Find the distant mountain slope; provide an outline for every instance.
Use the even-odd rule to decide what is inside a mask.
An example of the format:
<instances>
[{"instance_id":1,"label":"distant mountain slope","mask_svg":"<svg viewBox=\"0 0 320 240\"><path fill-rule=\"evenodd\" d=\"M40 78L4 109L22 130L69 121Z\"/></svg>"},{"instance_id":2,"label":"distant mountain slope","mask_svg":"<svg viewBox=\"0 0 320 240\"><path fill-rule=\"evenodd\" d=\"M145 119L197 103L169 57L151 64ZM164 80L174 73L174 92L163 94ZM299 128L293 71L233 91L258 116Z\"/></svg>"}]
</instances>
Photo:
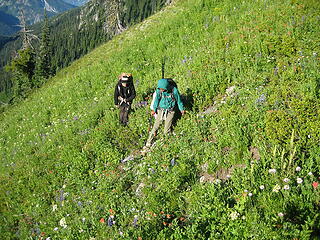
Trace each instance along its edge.
<instances>
[{"instance_id":1,"label":"distant mountain slope","mask_svg":"<svg viewBox=\"0 0 320 240\"><path fill-rule=\"evenodd\" d=\"M65 2L76 6L80 6L83 5L89 1L90 0L62 0Z\"/></svg>"},{"instance_id":2,"label":"distant mountain slope","mask_svg":"<svg viewBox=\"0 0 320 240\"><path fill-rule=\"evenodd\" d=\"M160 9L172 1L165 0L142 0L136 1L126 0L122 0L116 9L114 5L115 1L103 0L92 0L82 7L72 9L69 11L54 17L50 19L51 37L52 45L54 49L52 60L53 69L59 69L68 65L100 44L105 42L130 26L144 19ZM20 48L21 44L21 40L17 39L14 41L8 42L4 47L0 48L0 69L8 62L11 57L13 52ZM38 23L32 26L33 33L40 36L42 24ZM3 90L3 85L9 86L4 83L0 71L0 91ZM34 42L35 46L39 42Z\"/></svg>"},{"instance_id":3,"label":"distant mountain slope","mask_svg":"<svg viewBox=\"0 0 320 240\"><path fill-rule=\"evenodd\" d=\"M61 0L7 0L0 3L0 10L15 17L19 17L21 15L20 11L23 10L26 20L27 24L33 24L40 21L43 17L45 8L49 16L53 16L75 7L75 6L65 2Z\"/></svg>"},{"instance_id":4,"label":"distant mountain slope","mask_svg":"<svg viewBox=\"0 0 320 240\"><path fill-rule=\"evenodd\" d=\"M18 31L19 29L19 27L17 26L19 23L19 19L13 16L2 11L0 11L0 35L10 35Z\"/></svg>"}]
</instances>

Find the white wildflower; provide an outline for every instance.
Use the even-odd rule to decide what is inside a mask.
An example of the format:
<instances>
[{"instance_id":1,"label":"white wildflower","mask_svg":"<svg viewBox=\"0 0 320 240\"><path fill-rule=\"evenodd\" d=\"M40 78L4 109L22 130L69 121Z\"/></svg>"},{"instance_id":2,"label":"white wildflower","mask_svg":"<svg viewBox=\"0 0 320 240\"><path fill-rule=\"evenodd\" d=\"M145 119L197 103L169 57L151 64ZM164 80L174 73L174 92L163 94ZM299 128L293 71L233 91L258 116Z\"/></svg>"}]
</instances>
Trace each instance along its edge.
<instances>
[{"instance_id":1,"label":"white wildflower","mask_svg":"<svg viewBox=\"0 0 320 240\"><path fill-rule=\"evenodd\" d=\"M283 189L285 190L289 190L290 188L290 186L288 185L284 185Z\"/></svg>"},{"instance_id":2,"label":"white wildflower","mask_svg":"<svg viewBox=\"0 0 320 240\"><path fill-rule=\"evenodd\" d=\"M239 213L235 211L236 212L232 212L230 215L231 220L233 220L237 219L240 215Z\"/></svg>"},{"instance_id":3,"label":"white wildflower","mask_svg":"<svg viewBox=\"0 0 320 240\"><path fill-rule=\"evenodd\" d=\"M297 183L300 184L303 182L303 179L298 177L297 179Z\"/></svg>"},{"instance_id":4,"label":"white wildflower","mask_svg":"<svg viewBox=\"0 0 320 240\"><path fill-rule=\"evenodd\" d=\"M280 188L281 189L280 185L276 184L273 189L272 191L275 192L279 192Z\"/></svg>"},{"instance_id":5,"label":"white wildflower","mask_svg":"<svg viewBox=\"0 0 320 240\"><path fill-rule=\"evenodd\" d=\"M219 179L215 179L214 183L216 184L220 184L221 182L221 180Z\"/></svg>"},{"instance_id":6,"label":"white wildflower","mask_svg":"<svg viewBox=\"0 0 320 240\"><path fill-rule=\"evenodd\" d=\"M250 197L254 195L250 192L251 193L248 193L249 198Z\"/></svg>"},{"instance_id":7,"label":"white wildflower","mask_svg":"<svg viewBox=\"0 0 320 240\"><path fill-rule=\"evenodd\" d=\"M67 228L67 226L65 218L63 218L59 221L59 225L64 228Z\"/></svg>"},{"instance_id":8,"label":"white wildflower","mask_svg":"<svg viewBox=\"0 0 320 240\"><path fill-rule=\"evenodd\" d=\"M52 208L53 213L55 211L56 211L58 207L56 206L58 205L53 205Z\"/></svg>"},{"instance_id":9,"label":"white wildflower","mask_svg":"<svg viewBox=\"0 0 320 240\"><path fill-rule=\"evenodd\" d=\"M301 167L297 166L295 170L298 172L301 171Z\"/></svg>"},{"instance_id":10,"label":"white wildflower","mask_svg":"<svg viewBox=\"0 0 320 240\"><path fill-rule=\"evenodd\" d=\"M311 172L309 172L308 175L311 176L314 174Z\"/></svg>"},{"instance_id":11,"label":"white wildflower","mask_svg":"<svg viewBox=\"0 0 320 240\"><path fill-rule=\"evenodd\" d=\"M284 213L280 212L278 214L279 217L283 217L284 215Z\"/></svg>"},{"instance_id":12,"label":"white wildflower","mask_svg":"<svg viewBox=\"0 0 320 240\"><path fill-rule=\"evenodd\" d=\"M287 183L291 180L289 178L285 178L282 180L286 183Z\"/></svg>"},{"instance_id":13,"label":"white wildflower","mask_svg":"<svg viewBox=\"0 0 320 240\"><path fill-rule=\"evenodd\" d=\"M200 183L204 183L205 181L205 176L202 176L200 179Z\"/></svg>"},{"instance_id":14,"label":"white wildflower","mask_svg":"<svg viewBox=\"0 0 320 240\"><path fill-rule=\"evenodd\" d=\"M265 187L264 185L260 185L259 187L262 191L263 189L264 191Z\"/></svg>"},{"instance_id":15,"label":"white wildflower","mask_svg":"<svg viewBox=\"0 0 320 240\"><path fill-rule=\"evenodd\" d=\"M269 169L268 172L272 174L276 173L276 169Z\"/></svg>"}]
</instances>

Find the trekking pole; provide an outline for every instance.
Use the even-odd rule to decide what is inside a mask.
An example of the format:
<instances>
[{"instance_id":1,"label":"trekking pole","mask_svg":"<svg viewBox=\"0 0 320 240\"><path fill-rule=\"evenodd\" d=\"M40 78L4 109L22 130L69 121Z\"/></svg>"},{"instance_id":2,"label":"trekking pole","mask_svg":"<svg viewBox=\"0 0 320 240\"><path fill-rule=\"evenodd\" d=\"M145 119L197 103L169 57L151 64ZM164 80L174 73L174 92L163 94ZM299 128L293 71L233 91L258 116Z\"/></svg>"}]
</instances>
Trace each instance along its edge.
<instances>
[{"instance_id":1,"label":"trekking pole","mask_svg":"<svg viewBox=\"0 0 320 240\"><path fill-rule=\"evenodd\" d=\"M163 57L162 62L162 80L164 78L165 74L165 61L166 57Z\"/></svg>"}]
</instances>

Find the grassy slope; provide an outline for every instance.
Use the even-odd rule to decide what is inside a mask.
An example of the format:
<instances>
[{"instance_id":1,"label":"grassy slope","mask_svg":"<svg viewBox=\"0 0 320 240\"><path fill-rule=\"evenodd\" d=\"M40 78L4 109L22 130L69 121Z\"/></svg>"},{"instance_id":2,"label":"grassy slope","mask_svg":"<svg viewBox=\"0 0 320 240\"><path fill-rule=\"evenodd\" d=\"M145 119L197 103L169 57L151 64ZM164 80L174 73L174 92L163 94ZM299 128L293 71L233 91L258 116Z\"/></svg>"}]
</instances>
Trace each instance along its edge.
<instances>
[{"instance_id":1,"label":"grassy slope","mask_svg":"<svg viewBox=\"0 0 320 240\"><path fill-rule=\"evenodd\" d=\"M190 0L179 2L124 33L63 70L52 80L28 99L0 116L1 188L1 239L24 238L44 233L45 237L71 239L107 238L118 238L121 231L124 238L162 239L169 238L179 239L238 238L287 239L295 237L302 238L319 235L319 192L310 185L319 175L319 44L319 8L315 1L211 1ZM181 93L188 96L193 105L188 114L179 121L174 135L160 140L150 154L119 167L119 161L133 151L142 147L147 137L148 116L144 108L137 109L130 117L130 128L119 128L117 121L117 111L113 109L112 97L117 75L123 71L133 73L138 94L136 102L143 100L142 96L155 86L161 74L161 59L166 56L166 75L175 77ZM208 165L208 174L237 163L244 163L248 167L234 172L230 180L220 184L200 183L201 166ZM216 113L202 117L196 115L216 100ZM285 177L291 178L290 191L272 192L275 186L283 187ZM236 96L224 98L225 88L236 85ZM115 215L116 224L110 227L100 222L102 218L107 222L110 214ZM250 148L259 151L260 160L253 160ZM303 177L303 184L296 184L296 177ZM275 175L267 173L270 168L278 169ZM138 227L133 226L134 216L138 217ZM299 173L293 169L299 165L303 168ZM62 226L63 218L68 226ZM144 186L141 193L136 190ZM281 211L285 217L277 216ZM254 195L250 198L247 191Z\"/></svg>"}]
</instances>

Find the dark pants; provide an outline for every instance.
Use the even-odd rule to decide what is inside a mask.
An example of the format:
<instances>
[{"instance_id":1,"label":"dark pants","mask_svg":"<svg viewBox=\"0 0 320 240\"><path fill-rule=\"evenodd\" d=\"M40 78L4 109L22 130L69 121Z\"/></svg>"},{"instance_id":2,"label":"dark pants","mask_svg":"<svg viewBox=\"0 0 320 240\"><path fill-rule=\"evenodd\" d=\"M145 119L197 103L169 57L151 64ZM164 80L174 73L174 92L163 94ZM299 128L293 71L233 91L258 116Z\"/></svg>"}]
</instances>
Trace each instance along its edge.
<instances>
[{"instance_id":1,"label":"dark pants","mask_svg":"<svg viewBox=\"0 0 320 240\"><path fill-rule=\"evenodd\" d=\"M126 104L121 104L123 105L119 106L120 112L119 119L121 124L125 126L128 124L128 117L130 110L130 104L129 106Z\"/></svg>"}]
</instances>

